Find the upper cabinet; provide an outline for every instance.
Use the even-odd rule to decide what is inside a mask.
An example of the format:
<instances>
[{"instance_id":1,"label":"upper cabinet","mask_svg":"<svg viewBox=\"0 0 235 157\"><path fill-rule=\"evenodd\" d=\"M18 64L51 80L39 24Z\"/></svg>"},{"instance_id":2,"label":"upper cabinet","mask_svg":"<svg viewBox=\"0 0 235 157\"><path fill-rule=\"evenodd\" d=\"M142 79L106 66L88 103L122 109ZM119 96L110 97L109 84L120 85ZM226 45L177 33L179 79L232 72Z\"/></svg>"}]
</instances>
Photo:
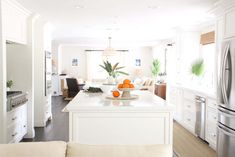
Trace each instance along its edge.
<instances>
[{"instance_id":1,"label":"upper cabinet","mask_svg":"<svg viewBox=\"0 0 235 157\"><path fill-rule=\"evenodd\" d=\"M226 13L225 16L225 24L224 37L226 38L235 37L235 19L234 21L235 17L235 8L233 8L233 9Z\"/></svg>"},{"instance_id":2,"label":"upper cabinet","mask_svg":"<svg viewBox=\"0 0 235 157\"><path fill-rule=\"evenodd\" d=\"M27 44L27 26L28 18L30 14L30 12L24 8L18 3L16 1L10 0L3 0L3 10L4 26L5 30L6 40L22 44Z\"/></svg>"}]
</instances>

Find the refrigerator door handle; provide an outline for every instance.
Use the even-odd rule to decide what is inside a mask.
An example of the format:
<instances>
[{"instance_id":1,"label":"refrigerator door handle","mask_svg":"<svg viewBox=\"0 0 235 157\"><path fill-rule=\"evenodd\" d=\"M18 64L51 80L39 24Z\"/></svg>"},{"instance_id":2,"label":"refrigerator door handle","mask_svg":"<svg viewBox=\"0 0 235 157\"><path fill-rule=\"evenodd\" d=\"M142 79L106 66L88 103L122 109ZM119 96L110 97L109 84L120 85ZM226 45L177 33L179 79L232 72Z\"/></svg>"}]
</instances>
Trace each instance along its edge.
<instances>
[{"instance_id":1,"label":"refrigerator door handle","mask_svg":"<svg viewBox=\"0 0 235 157\"><path fill-rule=\"evenodd\" d=\"M221 80L220 82L221 86L221 90L222 94L225 104L228 104L228 99L226 90L225 79L226 62L226 60L228 56L230 44L228 43L226 46L224 54L222 61L221 72Z\"/></svg>"},{"instance_id":2,"label":"refrigerator door handle","mask_svg":"<svg viewBox=\"0 0 235 157\"><path fill-rule=\"evenodd\" d=\"M219 114L226 116L224 117L231 117L235 118L235 114L232 112L226 110L220 107L218 108Z\"/></svg>"},{"instance_id":3,"label":"refrigerator door handle","mask_svg":"<svg viewBox=\"0 0 235 157\"><path fill-rule=\"evenodd\" d=\"M218 124L218 129L221 131L225 134L231 137L235 138L235 131L233 131L222 126L223 125Z\"/></svg>"}]
</instances>

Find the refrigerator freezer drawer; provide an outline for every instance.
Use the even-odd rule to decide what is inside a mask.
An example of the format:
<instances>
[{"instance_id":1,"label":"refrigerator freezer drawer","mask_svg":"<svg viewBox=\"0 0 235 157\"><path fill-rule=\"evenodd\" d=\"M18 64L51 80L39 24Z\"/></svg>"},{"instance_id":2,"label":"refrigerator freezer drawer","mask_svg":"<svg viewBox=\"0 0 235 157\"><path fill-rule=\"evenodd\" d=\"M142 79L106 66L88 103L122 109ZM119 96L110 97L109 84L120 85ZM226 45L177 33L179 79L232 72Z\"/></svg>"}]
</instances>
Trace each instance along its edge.
<instances>
[{"instance_id":1,"label":"refrigerator freezer drawer","mask_svg":"<svg viewBox=\"0 0 235 157\"><path fill-rule=\"evenodd\" d=\"M217 157L234 157L235 153L235 131L232 130L224 126L220 125L218 125L218 133L217 137L218 135L217 152Z\"/></svg>"},{"instance_id":2,"label":"refrigerator freezer drawer","mask_svg":"<svg viewBox=\"0 0 235 157\"><path fill-rule=\"evenodd\" d=\"M229 127L235 130L235 112L231 111L221 107L218 108L218 114L219 112L218 117L219 124L220 123L224 125Z\"/></svg>"}]
</instances>

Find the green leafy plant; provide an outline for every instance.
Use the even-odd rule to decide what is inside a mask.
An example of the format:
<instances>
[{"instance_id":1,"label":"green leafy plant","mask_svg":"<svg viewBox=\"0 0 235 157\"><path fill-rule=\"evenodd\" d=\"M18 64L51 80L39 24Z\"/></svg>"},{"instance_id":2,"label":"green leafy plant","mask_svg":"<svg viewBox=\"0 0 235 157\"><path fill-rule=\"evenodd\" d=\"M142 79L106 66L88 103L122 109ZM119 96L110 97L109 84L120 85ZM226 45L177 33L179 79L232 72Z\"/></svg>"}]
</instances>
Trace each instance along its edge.
<instances>
[{"instance_id":1,"label":"green leafy plant","mask_svg":"<svg viewBox=\"0 0 235 157\"><path fill-rule=\"evenodd\" d=\"M125 68L124 66L118 67L119 63L117 63L113 65L109 62L107 61L103 61L103 65L98 65L105 70L108 74L108 75L114 77L112 78L116 78L119 74L128 75L130 74L127 73L119 70Z\"/></svg>"},{"instance_id":2,"label":"green leafy plant","mask_svg":"<svg viewBox=\"0 0 235 157\"><path fill-rule=\"evenodd\" d=\"M10 88L13 86L13 81L12 80L8 80L6 83L7 87Z\"/></svg>"},{"instance_id":3,"label":"green leafy plant","mask_svg":"<svg viewBox=\"0 0 235 157\"><path fill-rule=\"evenodd\" d=\"M203 59L199 59L197 60L192 64L191 69L191 73L196 76L201 76L204 72L204 60Z\"/></svg>"},{"instance_id":4,"label":"green leafy plant","mask_svg":"<svg viewBox=\"0 0 235 157\"><path fill-rule=\"evenodd\" d=\"M154 59L156 60L153 60L152 64L151 71L154 76L157 76L159 74L160 70L160 61L158 59Z\"/></svg>"}]
</instances>

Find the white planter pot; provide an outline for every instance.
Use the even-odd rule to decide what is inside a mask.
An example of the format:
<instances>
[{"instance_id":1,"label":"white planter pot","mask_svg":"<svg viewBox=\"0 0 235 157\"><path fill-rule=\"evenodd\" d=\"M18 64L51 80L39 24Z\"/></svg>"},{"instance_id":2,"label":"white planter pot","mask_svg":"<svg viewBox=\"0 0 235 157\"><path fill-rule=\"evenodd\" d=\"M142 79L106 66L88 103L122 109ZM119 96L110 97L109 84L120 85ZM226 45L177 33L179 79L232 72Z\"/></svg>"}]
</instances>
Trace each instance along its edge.
<instances>
[{"instance_id":1,"label":"white planter pot","mask_svg":"<svg viewBox=\"0 0 235 157\"><path fill-rule=\"evenodd\" d=\"M114 84L115 83L115 79L111 76L110 75L107 79L107 83L110 84Z\"/></svg>"}]
</instances>

